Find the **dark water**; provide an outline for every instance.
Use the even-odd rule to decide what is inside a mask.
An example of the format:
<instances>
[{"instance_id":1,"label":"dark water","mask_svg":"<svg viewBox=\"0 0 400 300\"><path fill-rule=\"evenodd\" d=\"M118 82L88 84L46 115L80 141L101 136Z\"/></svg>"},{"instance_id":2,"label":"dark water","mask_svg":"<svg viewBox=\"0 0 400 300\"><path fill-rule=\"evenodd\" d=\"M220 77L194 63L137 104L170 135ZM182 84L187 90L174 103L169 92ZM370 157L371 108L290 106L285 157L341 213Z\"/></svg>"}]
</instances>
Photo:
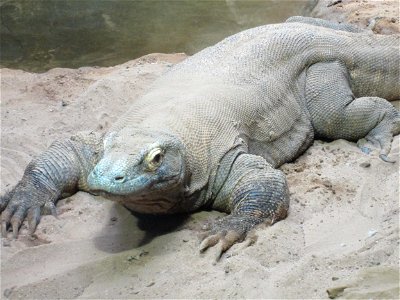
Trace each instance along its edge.
<instances>
[{"instance_id":1,"label":"dark water","mask_svg":"<svg viewBox=\"0 0 400 300\"><path fill-rule=\"evenodd\" d=\"M314 0L211 0L207 1L185 0L176 1L162 0L155 1L111 0L0 0L1 22L1 66L40 72L56 67L107 66L114 65L149 53L158 52L166 53L181 52L192 54L236 32L263 24L280 22L293 15L307 15L315 2Z\"/></svg>"}]
</instances>

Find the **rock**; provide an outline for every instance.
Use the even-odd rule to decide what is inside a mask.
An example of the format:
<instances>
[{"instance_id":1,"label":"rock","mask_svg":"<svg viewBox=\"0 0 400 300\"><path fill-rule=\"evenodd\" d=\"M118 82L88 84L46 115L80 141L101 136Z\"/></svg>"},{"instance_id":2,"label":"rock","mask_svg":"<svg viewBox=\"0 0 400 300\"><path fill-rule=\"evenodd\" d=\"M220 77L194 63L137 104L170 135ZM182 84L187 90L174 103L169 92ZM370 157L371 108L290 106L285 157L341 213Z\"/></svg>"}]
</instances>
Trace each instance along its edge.
<instances>
[{"instance_id":1,"label":"rock","mask_svg":"<svg viewBox=\"0 0 400 300\"><path fill-rule=\"evenodd\" d=\"M344 290L348 287L345 286L341 286L343 287L339 287L327 289L327 292L330 299L334 299L343 295Z\"/></svg>"},{"instance_id":2,"label":"rock","mask_svg":"<svg viewBox=\"0 0 400 300\"><path fill-rule=\"evenodd\" d=\"M371 164L370 162L364 162L360 164L360 167L367 168L368 168L372 165Z\"/></svg>"},{"instance_id":3,"label":"rock","mask_svg":"<svg viewBox=\"0 0 400 300\"><path fill-rule=\"evenodd\" d=\"M155 283L156 282L151 282L147 284L146 287L150 287L154 285Z\"/></svg>"},{"instance_id":4,"label":"rock","mask_svg":"<svg viewBox=\"0 0 400 300\"><path fill-rule=\"evenodd\" d=\"M398 299L399 293L399 277L398 268L394 267L371 267L356 273L353 279L347 284L341 285L342 286L327 289L327 292L330 299L334 299L340 297L351 299Z\"/></svg>"},{"instance_id":5,"label":"rock","mask_svg":"<svg viewBox=\"0 0 400 300\"><path fill-rule=\"evenodd\" d=\"M393 34L400 33L399 18L398 14L399 8L399 4L397 0L388 0L384 1L368 0L361 1L357 0L338 1L330 0L319 0L317 4L311 12L311 16L342 23L348 23L353 24L357 27L368 30L372 30L374 33L385 34Z\"/></svg>"}]
</instances>

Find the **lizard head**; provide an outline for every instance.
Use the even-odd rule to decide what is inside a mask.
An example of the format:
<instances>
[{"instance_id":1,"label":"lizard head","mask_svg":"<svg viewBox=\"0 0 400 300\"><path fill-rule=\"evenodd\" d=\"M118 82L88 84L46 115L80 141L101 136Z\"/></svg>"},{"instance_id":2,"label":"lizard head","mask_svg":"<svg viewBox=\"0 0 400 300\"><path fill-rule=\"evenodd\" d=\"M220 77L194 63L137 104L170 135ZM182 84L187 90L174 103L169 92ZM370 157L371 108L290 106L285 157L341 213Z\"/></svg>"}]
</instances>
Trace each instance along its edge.
<instances>
[{"instance_id":1,"label":"lizard head","mask_svg":"<svg viewBox=\"0 0 400 300\"><path fill-rule=\"evenodd\" d=\"M155 198L151 195L175 195L183 189L185 174L184 147L177 137L164 133L145 130L137 130L130 128L125 128L119 131L107 134L104 140L104 153L102 158L97 164L89 175L87 180L90 190L104 192L111 196L123 196L131 199L144 198Z\"/></svg>"}]
</instances>

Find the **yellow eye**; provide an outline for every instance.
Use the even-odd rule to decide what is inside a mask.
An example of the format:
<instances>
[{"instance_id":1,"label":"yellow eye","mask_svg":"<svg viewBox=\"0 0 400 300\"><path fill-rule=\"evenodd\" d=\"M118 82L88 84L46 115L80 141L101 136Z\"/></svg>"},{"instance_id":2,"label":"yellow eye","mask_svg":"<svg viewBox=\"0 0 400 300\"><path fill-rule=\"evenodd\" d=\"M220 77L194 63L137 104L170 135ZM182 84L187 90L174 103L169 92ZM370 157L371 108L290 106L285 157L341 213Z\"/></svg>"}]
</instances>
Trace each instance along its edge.
<instances>
[{"instance_id":1,"label":"yellow eye","mask_svg":"<svg viewBox=\"0 0 400 300\"><path fill-rule=\"evenodd\" d=\"M162 163L164 154L162 149L160 148L154 148L156 149L152 149L147 155L145 159L146 165L147 163L147 168L151 171L153 171L157 169L161 164Z\"/></svg>"}]
</instances>

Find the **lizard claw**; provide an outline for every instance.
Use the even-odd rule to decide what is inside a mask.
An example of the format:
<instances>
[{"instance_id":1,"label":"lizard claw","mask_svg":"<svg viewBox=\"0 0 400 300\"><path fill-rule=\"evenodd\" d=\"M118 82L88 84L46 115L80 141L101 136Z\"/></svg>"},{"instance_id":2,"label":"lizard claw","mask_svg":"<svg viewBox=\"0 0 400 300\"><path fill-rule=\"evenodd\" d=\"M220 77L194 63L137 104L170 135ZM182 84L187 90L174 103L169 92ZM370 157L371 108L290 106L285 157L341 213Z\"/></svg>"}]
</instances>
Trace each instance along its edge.
<instances>
[{"instance_id":1,"label":"lizard claw","mask_svg":"<svg viewBox=\"0 0 400 300\"><path fill-rule=\"evenodd\" d=\"M21 221L19 218L15 218L13 217L11 222L13 233L13 237L15 240L18 236L19 230L22 222Z\"/></svg>"},{"instance_id":2,"label":"lizard claw","mask_svg":"<svg viewBox=\"0 0 400 300\"><path fill-rule=\"evenodd\" d=\"M52 215L56 218L58 218L58 214L57 209L54 203L52 202L46 202L44 206L43 207L43 214L50 214Z\"/></svg>"},{"instance_id":3,"label":"lizard claw","mask_svg":"<svg viewBox=\"0 0 400 300\"><path fill-rule=\"evenodd\" d=\"M28 229L29 235L32 235L35 231L37 226L40 221L40 208L38 207L33 207L35 208L31 208L28 212Z\"/></svg>"},{"instance_id":4,"label":"lizard claw","mask_svg":"<svg viewBox=\"0 0 400 300\"><path fill-rule=\"evenodd\" d=\"M6 221L1 221L1 236L5 238L6 236L7 238L7 225L8 225Z\"/></svg>"},{"instance_id":5,"label":"lizard claw","mask_svg":"<svg viewBox=\"0 0 400 300\"><path fill-rule=\"evenodd\" d=\"M359 140L357 143L358 146L364 154L371 154L373 148L378 150L381 149L381 153L379 154L379 158L383 161L389 163L395 163L396 161L389 158L387 154L388 154L390 149L387 145L388 143L381 142L378 140L373 139L375 138L367 137L369 138L364 138ZM386 139L389 140L389 145L390 145L391 139ZM387 146L386 147L382 147L382 144Z\"/></svg>"},{"instance_id":6,"label":"lizard claw","mask_svg":"<svg viewBox=\"0 0 400 300\"><path fill-rule=\"evenodd\" d=\"M371 149L371 148L365 146L361 146L363 147L360 147L361 151L366 154L370 154L372 150Z\"/></svg>"},{"instance_id":7,"label":"lizard claw","mask_svg":"<svg viewBox=\"0 0 400 300\"><path fill-rule=\"evenodd\" d=\"M10 223L10 220L16 208L14 205L14 207L8 208L3 211L1 215L1 229L2 237L6 238L7 237L7 233L8 227Z\"/></svg>"},{"instance_id":8,"label":"lizard claw","mask_svg":"<svg viewBox=\"0 0 400 300\"><path fill-rule=\"evenodd\" d=\"M385 162L390 163L396 163L396 161L394 160L389 159L387 155L385 154L381 154L380 153L379 158Z\"/></svg>"},{"instance_id":9,"label":"lizard claw","mask_svg":"<svg viewBox=\"0 0 400 300\"><path fill-rule=\"evenodd\" d=\"M367 154L368 156L373 150L374 149L379 149L380 147L380 145L376 140L369 137L370 138L365 137L367 138L363 138L357 141L357 145L363 153Z\"/></svg>"},{"instance_id":10,"label":"lizard claw","mask_svg":"<svg viewBox=\"0 0 400 300\"><path fill-rule=\"evenodd\" d=\"M201 242L200 247L200 252L205 252L207 249L217 245L216 249L215 258L216 263L221 258L222 254L232 247L235 243L240 242L245 238L246 233L240 233L234 230L230 230L226 232L222 232L208 236Z\"/></svg>"},{"instance_id":11,"label":"lizard claw","mask_svg":"<svg viewBox=\"0 0 400 300\"><path fill-rule=\"evenodd\" d=\"M12 196L12 193L10 192L5 192L7 193L4 196L0 196L0 212L2 212L7 206Z\"/></svg>"},{"instance_id":12,"label":"lizard claw","mask_svg":"<svg viewBox=\"0 0 400 300\"><path fill-rule=\"evenodd\" d=\"M218 261L224 252L225 252L229 249L236 243L242 242L245 238L248 232L252 227L260 222L257 218L257 220L253 217L240 216L236 215L230 215L214 222L211 226L211 230L207 231L201 235L201 243L199 249L201 253L205 252L209 248L216 246L216 250L215 261Z\"/></svg>"},{"instance_id":13,"label":"lizard claw","mask_svg":"<svg viewBox=\"0 0 400 300\"><path fill-rule=\"evenodd\" d=\"M218 243L222 236L222 234L214 234L209 236L205 238L204 238L200 245L199 249L201 253L206 251L209 248L214 246Z\"/></svg>"},{"instance_id":14,"label":"lizard claw","mask_svg":"<svg viewBox=\"0 0 400 300\"><path fill-rule=\"evenodd\" d=\"M27 213L27 210L25 206L20 206L13 215L11 219L11 223L13 232L13 236L15 240L17 238L20 227Z\"/></svg>"}]
</instances>

